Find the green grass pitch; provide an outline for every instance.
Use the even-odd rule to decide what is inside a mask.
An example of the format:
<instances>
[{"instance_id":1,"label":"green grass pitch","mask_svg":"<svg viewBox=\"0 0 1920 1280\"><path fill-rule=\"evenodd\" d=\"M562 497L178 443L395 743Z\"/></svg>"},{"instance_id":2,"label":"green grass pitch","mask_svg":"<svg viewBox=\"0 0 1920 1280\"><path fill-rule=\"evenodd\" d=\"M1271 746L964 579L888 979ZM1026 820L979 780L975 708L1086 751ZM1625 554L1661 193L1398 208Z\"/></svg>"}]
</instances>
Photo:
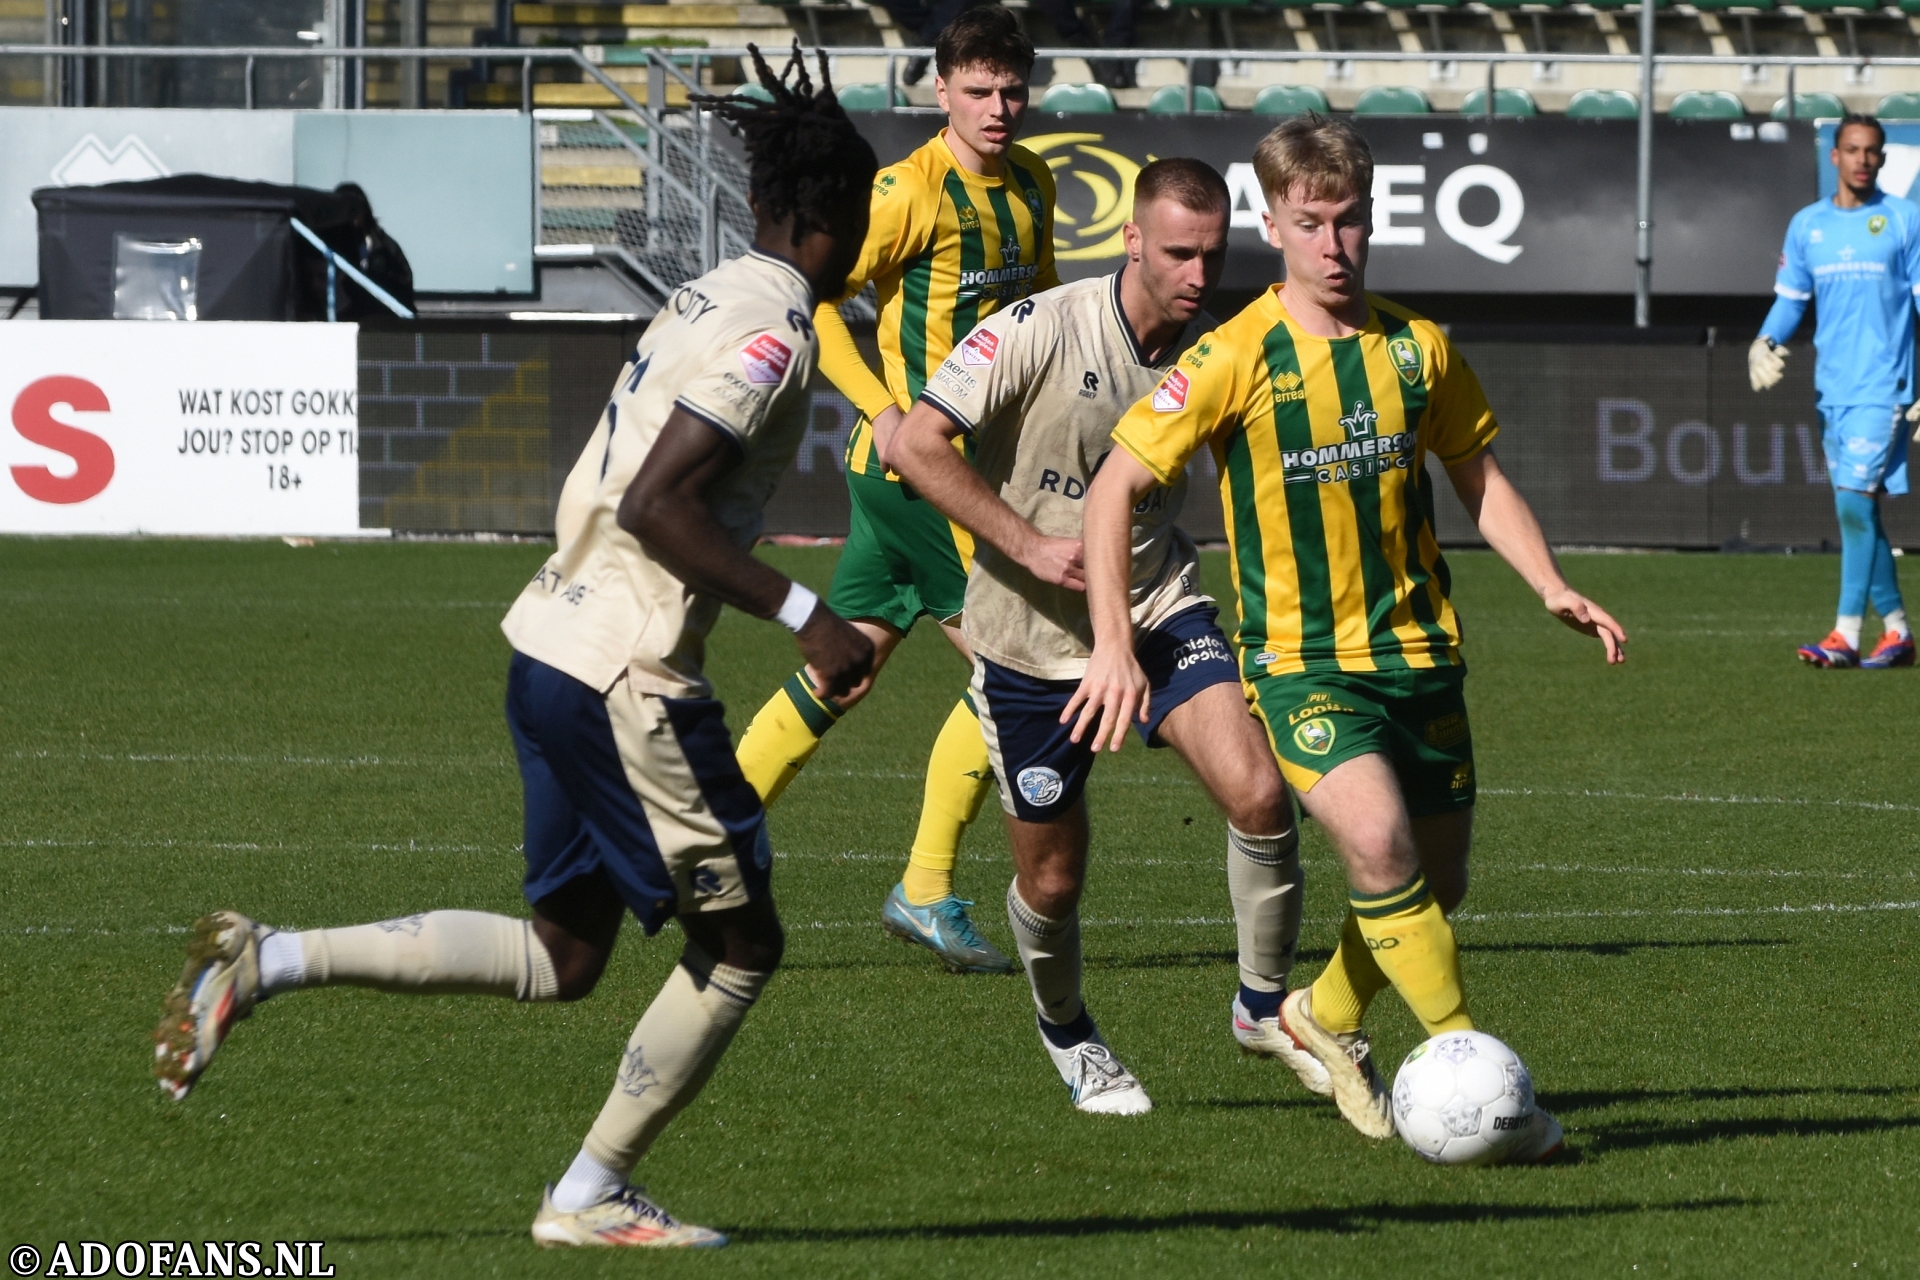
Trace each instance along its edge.
<instances>
[{"instance_id":1,"label":"green grass pitch","mask_svg":"<svg viewBox=\"0 0 1920 1280\"><path fill-rule=\"evenodd\" d=\"M1912 1275L1920 1229L1920 1069L1914 1054L1920 795L1911 761L1920 673L1814 672L1791 649L1827 629L1838 563L1830 557L1570 556L1572 579L1619 614L1636 637L1624 670L1546 617L1518 581L1486 553L1452 556L1474 673L1468 685L1482 785L1474 886L1457 922L1475 1017L1521 1051L1576 1157L1546 1170L1428 1168L1398 1143L1370 1146L1273 1065L1240 1056L1226 1031L1234 973L1220 821L1174 757L1130 746L1095 771L1087 944L1090 1007L1157 1103L1140 1121L1075 1115L1039 1049L1022 980L949 977L876 926L917 815L920 764L964 677L961 663L931 631L917 635L771 816L789 960L708 1089L645 1160L640 1175L672 1210L735 1233L735 1247L708 1257L538 1253L526 1238L543 1182L563 1170L607 1090L622 1043L678 951L629 931L598 993L570 1007L327 990L277 998L238 1029L198 1092L176 1106L149 1081L150 1029L192 919L225 904L281 926L341 925L443 906L518 912L520 794L502 718L504 608L546 553L543 546L0 540L0 1242L322 1239L338 1275L1056 1276ZM711 667L738 729L797 662L785 632L729 613L713 638ZM1002 946L1006 845L991 803L964 848L959 881ZM1302 981L1323 964L1343 910L1341 876L1311 825ZM1391 992L1371 1020L1389 1068L1420 1038ZM766 550L767 558L824 590L833 550ZM1210 555L1210 584L1224 596L1225 560Z\"/></svg>"}]
</instances>

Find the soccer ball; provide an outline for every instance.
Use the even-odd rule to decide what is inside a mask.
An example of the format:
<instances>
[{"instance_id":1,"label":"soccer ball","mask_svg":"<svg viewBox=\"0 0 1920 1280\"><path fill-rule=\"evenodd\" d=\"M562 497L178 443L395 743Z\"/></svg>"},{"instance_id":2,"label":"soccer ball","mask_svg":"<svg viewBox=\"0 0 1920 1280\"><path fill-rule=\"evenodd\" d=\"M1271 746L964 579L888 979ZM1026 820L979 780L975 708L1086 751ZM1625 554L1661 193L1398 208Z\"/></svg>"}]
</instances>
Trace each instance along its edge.
<instances>
[{"instance_id":1,"label":"soccer ball","mask_svg":"<svg viewBox=\"0 0 1920 1280\"><path fill-rule=\"evenodd\" d=\"M1526 1066L1508 1046L1494 1037L1478 1031L1446 1032L1427 1040L1408 1055L1397 1073L1391 1098L1395 1126L1402 1139L1426 1161L1449 1165L1480 1165L1498 1162L1532 1122L1535 1110L1532 1082Z\"/></svg>"}]
</instances>

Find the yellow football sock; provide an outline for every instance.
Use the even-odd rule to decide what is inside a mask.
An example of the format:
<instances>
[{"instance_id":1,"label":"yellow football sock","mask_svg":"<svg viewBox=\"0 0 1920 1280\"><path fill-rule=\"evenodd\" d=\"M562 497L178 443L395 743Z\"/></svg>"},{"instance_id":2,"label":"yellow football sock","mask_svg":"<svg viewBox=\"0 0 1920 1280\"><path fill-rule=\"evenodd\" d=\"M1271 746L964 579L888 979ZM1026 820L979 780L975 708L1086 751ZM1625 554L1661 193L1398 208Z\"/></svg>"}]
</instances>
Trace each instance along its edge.
<instances>
[{"instance_id":1,"label":"yellow football sock","mask_svg":"<svg viewBox=\"0 0 1920 1280\"><path fill-rule=\"evenodd\" d=\"M970 695L963 695L944 724L929 758L921 816L902 881L908 902L919 907L953 894L953 870L964 829L975 820L992 779L990 760Z\"/></svg>"},{"instance_id":2,"label":"yellow football sock","mask_svg":"<svg viewBox=\"0 0 1920 1280\"><path fill-rule=\"evenodd\" d=\"M794 675L758 712L737 746L736 756L743 773L767 807L772 805L815 753L822 738L841 716L841 709L833 700L818 693L804 669Z\"/></svg>"},{"instance_id":3,"label":"yellow football sock","mask_svg":"<svg viewBox=\"0 0 1920 1280\"><path fill-rule=\"evenodd\" d=\"M1431 1036L1446 1031L1473 1029L1466 1005L1454 935L1449 922L1429 891L1423 874L1417 873L1406 885L1382 895L1350 894L1350 904L1359 929L1375 961ZM1313 1015L1320 1020L1317 1003Z\"/></svg>"},{"instance_id":4,"label":"yellow football sock","mask_svg":"<svg viewBox=\"0 0 1920 1280\"><path fill-rule=\"evenodd\" d=\"M1368 948L1357 919L1351 911L1345 920L1336 950L1327 967L1311 986L1310 1010L1313 1021L1336 1034L1356 1032L1360 1029L1366 1012L1375 996L1391 984Z\"/></svg>"}]
</instances>

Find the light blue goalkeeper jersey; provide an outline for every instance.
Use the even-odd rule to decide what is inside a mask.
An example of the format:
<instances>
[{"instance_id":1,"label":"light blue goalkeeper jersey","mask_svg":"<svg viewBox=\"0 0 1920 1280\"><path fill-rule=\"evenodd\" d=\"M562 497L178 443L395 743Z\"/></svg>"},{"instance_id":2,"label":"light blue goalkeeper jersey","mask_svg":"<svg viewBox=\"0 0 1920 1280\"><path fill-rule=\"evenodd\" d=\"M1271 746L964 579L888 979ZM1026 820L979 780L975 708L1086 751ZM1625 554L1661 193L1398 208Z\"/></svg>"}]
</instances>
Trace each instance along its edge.
<instances>
[{"instance_id":1,"label":"light blue goalkeeper jersey","mask_svg":"<svg viewBox=\"0 0 1920 1280\"><path fill-rule=\"evenodd\" d=\"M1915 400L1915 307L1920 288L1920 205L1877 191L1871 201L1856 209L1840 209L1828 198L1805 207L1790 221L1776 278L1776 299L1760 332L1777 343L1786 343L1800 322L1809 300L1816 306L1816 392L1820 406L1903 405Z\"/></svg>"}]
</instances>

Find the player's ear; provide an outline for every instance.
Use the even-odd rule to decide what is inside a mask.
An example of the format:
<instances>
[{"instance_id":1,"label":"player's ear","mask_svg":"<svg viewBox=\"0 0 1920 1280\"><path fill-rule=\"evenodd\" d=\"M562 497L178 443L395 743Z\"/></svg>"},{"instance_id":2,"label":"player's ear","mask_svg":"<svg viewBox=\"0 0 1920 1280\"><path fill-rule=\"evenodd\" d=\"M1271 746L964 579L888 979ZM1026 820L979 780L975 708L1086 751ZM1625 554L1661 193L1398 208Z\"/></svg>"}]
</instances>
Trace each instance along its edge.
<instances>
[{"instance_id":1,"label":"player's ear","mask_svg":"<svg viewBox=\"0 0 1920 1280\"><path fill-rule=\"evenodd\" d=\"M1262 209L1261 218L1264 236L1268 244L1277 250L1284 249L1282 244L1273 213L1270 207Z\"/></svg>"}]
</instances>

